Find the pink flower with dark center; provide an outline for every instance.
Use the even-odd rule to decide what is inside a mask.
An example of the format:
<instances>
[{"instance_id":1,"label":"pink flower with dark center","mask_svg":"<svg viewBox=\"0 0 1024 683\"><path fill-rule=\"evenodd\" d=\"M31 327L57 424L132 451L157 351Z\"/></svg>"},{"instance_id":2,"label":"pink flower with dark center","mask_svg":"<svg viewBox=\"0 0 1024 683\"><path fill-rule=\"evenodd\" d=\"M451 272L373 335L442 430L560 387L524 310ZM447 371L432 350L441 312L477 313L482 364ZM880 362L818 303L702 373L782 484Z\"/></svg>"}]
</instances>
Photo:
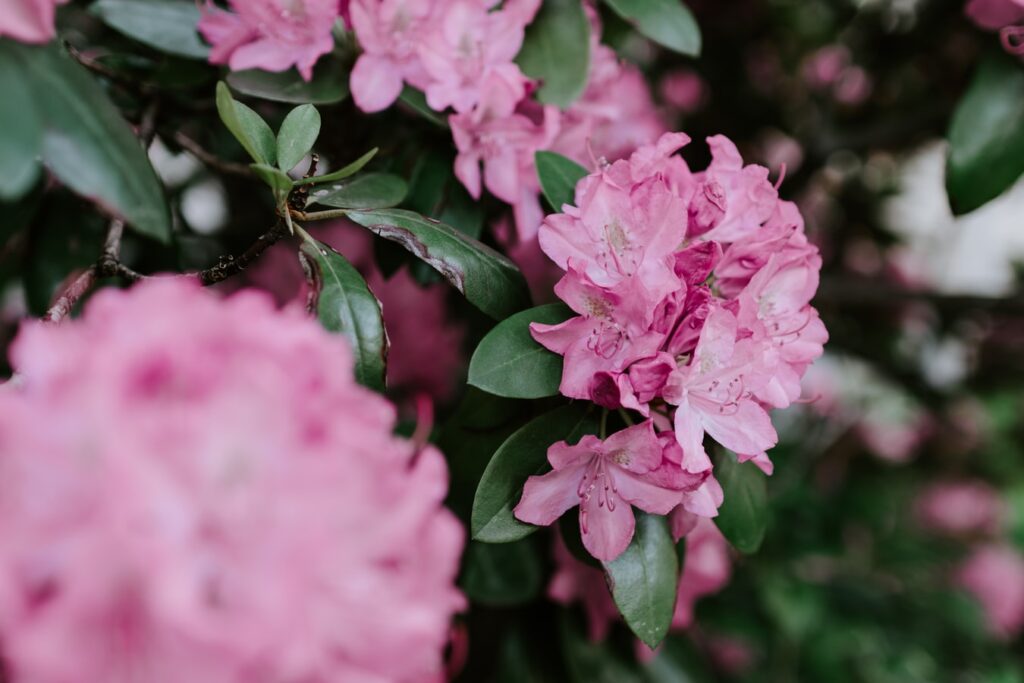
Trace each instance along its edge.
<instances>
[{"instance_id":1,"label":"pink flower with dark center","mask_svg":"<svg viewBox=\"0 0 1024 683\"><path fill-rule=\"evenodd\" d=\"M686 476L679 468L665 462L662 447L651 422L647 421L614 434L603 441L591 435L584 436L576 446L562 441L551 446L547 454L554 471L544 475L530 477L525 484L522 498L513 513L523 522L548 526L571 508L580 506L580 528L584 545L595 558L610 562L625 550L633 536L635 523L632 505L651 513L666 514L680 503L681 491L699 484L700 479Z\"/></svg>"}]
</instances>

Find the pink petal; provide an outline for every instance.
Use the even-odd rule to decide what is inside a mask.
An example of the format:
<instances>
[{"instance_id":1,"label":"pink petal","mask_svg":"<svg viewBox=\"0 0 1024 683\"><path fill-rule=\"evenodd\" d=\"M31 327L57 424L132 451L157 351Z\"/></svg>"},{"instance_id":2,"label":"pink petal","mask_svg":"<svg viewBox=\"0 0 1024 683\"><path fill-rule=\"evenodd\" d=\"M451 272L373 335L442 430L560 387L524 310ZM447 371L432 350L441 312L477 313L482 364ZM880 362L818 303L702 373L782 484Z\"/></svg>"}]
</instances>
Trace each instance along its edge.
<instances>
[{"instance_id":1,"label":"pink petal","mask_svg":"<svg viewBox=\"0 0 1024 683\"><path fill-rule=\"evenodd\" d=\"M592 556L601 561L610 561L616 559L628 546L635 530L635 520L631 505L614 495L610 496L612 506L602 504L604 497L595 493L581 502L580 525L583 545Z\"/></svg>"},{"instance_id":2,"label":"pink petal","mask_svg":"<svg viewBox=\"0 0 1024 683\"><path fill-rule=\"evenodd\" d=\"M529 477L524 487L522 498L514 510L515 517L521 521L542 526L550 525L568 510L580 503L578 489L585 470L585 464L564 470L555 470L545 475Z\"/></svg>"},{"instance_id":3,"label":"pink petal","mask_svg":"<svg viewBox=\"0 0 1024 683\"><path fill-rule=\"evenodd\" d=\"M402 76L397 66L388 59L367 54L359 56L351 75L350 84L353 99L360 110L369 113L380 111L390 106L400 95L402 88Z\"/></svg>"}]
</instances>

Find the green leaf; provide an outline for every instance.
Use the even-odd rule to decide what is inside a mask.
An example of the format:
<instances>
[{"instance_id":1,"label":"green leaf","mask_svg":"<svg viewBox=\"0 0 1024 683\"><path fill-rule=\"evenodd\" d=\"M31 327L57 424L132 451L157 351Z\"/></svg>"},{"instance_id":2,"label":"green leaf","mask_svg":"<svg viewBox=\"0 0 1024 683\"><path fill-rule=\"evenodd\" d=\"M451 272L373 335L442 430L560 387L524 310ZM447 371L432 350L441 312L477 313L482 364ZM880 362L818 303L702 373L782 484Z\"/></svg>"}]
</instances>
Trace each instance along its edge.
<instances>
[{"instance_id":1,"label":"green leaf","mask_svg":"<svg viewBox=\"0 0 1024 683\"><path fill-rule=\"evenodd\" d=\"M538 553L528 538L518 542L506 544L496 544L469 542L464 559L464 570L460 584L469 598L475 602L493 606L508 606L530 601L538 595L542 582L543 574Z\"/></svg>"},{"instance_id":2,"label":"green leaf","mask_svg":"<svg viewBox=\"0 0 1024 683\"><path fill-rule=\"evenodd\" d=\"M12 61L19 66L27 84L43 127L42 155L45 165L68 187L78 194L97 202L124 219L138 232L164 242L170 239L170 218L162 186L140 142L95 80L56 46L31 46L0 40L0 62Z\"/></svg>"},{"instance_id":3,"label":"green leaf","mask_svg":"<svg viewBox=\"0 0 1024 683\"><path fill-rule=\"evenodd\" d=\"M160 51L188 58L207 60L210 49L201 39L196 29L201 14L197 4L189 0L98 0L90 8L91 12L112 28L125 35Z\"/></svg>"},{"instance_id":4,"label":"green leaf","mask_svg":"<svg viewBox=\"0 0 1024 683\"><path fill-rule=\"evenodd\" d=\"M701 51L701 35L700 30L690 10L679 0L604 0L608 5L621 17L635 26L643 35L665 47L685 55L697 57Z\"/></svg>"},{"instance_id":5,"label":"green leaf","mask_svg":"<svg viewBox=\"0 0 1024 683\"><path fill-rule=\"evenodd\" d=\"M275 167L262 164L251 164L250 167L259 178L271 188L275 199L275 203L280 206L285 202L293 186L293 182L287 174Z\"/></svg>"},{"instance_id":6,"label":"green leaf","mask_svg":"<svg viewBox=\"0 0 1024 683\"><path fill-rule=\"evenodd\" d=\"M218 82L216 90L216 106L222 121L255 162L272 167L276 164L276 138L269 126L257 113L243 103L234 100L226 84Z\"/></svg>"},{"instance_id":7,"label":"green leaf","mask_svg":"<svg viewBox=\"0 0 1024 683\"><path fill-rule=\"evenodd\" d=\"M564 204L574 205L575 201L575 188L578 182L588 174L587 170L575 162L557 153L545 151L537 151L535 155L535 164L542 191L548 203L555 212L560 212Z\"/></svg>"},{"instance_id":8,"label":"green leaf","mask_svg":"<svg viewBox=\"0 0 1024 683\"><path fill-rule=\"evenodd\" d=\"M506 543L521 539L536 531L539 527L521 522L514 517L513 508L518 504L524 483L529 476L541 474L550 469L547 459L547 450L553 443L563 440L575 443L585 434L596 433L598 426L597 419L588 412L588 407L580 402L554 410L535 418L511 435L497 450L486 467L477 489L471 515L471 536L475 540L491 543Z\"/></svg>"},{"instance_id":9,"label":"green leaf","mask_svg":"<svg viewBox=\"0 0 1024 683\"><path fill-rule=\"evenodd\" d=\"M313 78L308 82L294 69L282 72L268 72L257 70L247 70L228 73L227 82L233 89L242 94L267 100L295 104L334 104L347 98L349 94L348 73L344 65L336 59L327 58L319 60L314 70Z\"/></svg>"},{"instance_id":10,"label":"green leaf","mask_svg":"<svg viewBox=\"0 0 1024 683\"><path fill-rule=\"evenodd\" d=\"M540 81L541 85L537 93L540 102L568 108L584 91L588 77L590 60L590 24L580 0L545 0L535 18L526 30L522 47L516 59L525 74Z\"/></svg>"},{"instance_id":11,"label":"green leaf","mask_svg":"<svg viewBox=\"0 0 1024 683\"><path fill-rule=\"evenodd\" d=\"M296 181L296 185L317 184L331 182L344 179L360 171L378 152L379 148L375 147L355 161L336 171L320 176L315 176L308 178L304 178Z\"/></svg>"},{"instance_id":12,"label":"green leaf","mask_svg":"<svg viewBox=\"0 0 1024 683\"><path fill-rule=\"evenodd\" d=\"M321 186L309 196L311 203L341 208L364 210L385 209L401 203L405 197L408 189L405 181L398 176L382 173L369 173L357 177L347 182L330 186Z\"/></svg>"},{"instance_id":13,"label":"green leaf","mask_svg":"<svg viewBox=\"0 0 1024 683\"><path fill-rule=\"evenodd\" d=\"M768 519L766 478L753 462L739 463L735 455L723 450L715 456L714 473L724 492L724 500L714 521L722 533L737 550L744 553L752 553L758 550L764 538Z\"/></svg>"},{"instance_id":14,"label":"green leaf","mask_svg":"<svg viewBox=\"0 0 1024 683\"><path fill-rule=\"evenodd\" d=\"M350 212L347 217L382 237L397 243L436 270L478 308L495 319L503 319L528 305L529 296L525 281L516 266L501 254L447 225L412 212L398 209L385 209L371 212Z\"/></svg>"},{"instance_id":15,"label":"green leaf","mask_svg":"<svg viewBox=\"0 0 1024 683\"><path fill-rule=\"evenodd\" d=\"M635 635L652 649L656 648L666 636L674 613L679 573L676 549L665 517L636 512L636 528L633 539L625 551L613 561L604 563L615 602L626 622Z\"/></svg>"},{"instance_id":16,"label":"green leaf","mask_svg":"<svg viewBox=\"0 0 1024 683\"><path fill-rule=\"evenodd\" d=\"M409 86L405 86L399 98L401 102L408 106L425 119L436 126L442 128L448 128L447 122L443 115L431 109L427 103L425 95L422 91L416 89Z\"/></svg>"},{"instance_id":17,"label":"green leaf","mask_svg":"<svg viewBox=\"0 0 1024 683\"><path fill-rule=\"evenodd\" d=\"M348 338L355 361L355 374L357 381L370 388L383 392L385 388L386 362L388 343L383 321L381 305L357 270L342 256L328 246L315 241L305 241L300 248L305 267L310 267L314 277L316 297L313 307L322 326L329 331L343 334Z\"/></svg>"},{"instance_id":18,"label":"green leaf","mask_svg":"<svg viewBox=\"0 0 1024 683\"><path fill-rule=\"evenodd\" d=\"M522 311L499 323L485 336L476 349L470 362L468 383L496 395L511 398L540 398L557 395L562 375L563 359L534 341L529 330L530 323L557 324L569 319L574 313L563 304L558 303L541 306Z\"/></svg>"},{"instance_id":19,"label":"green leaf","mask_svg":"<svg viewBox=\"0 0 1024 683\"><path fill-rule=\"evenodd\" d=\"M563 610L560 624L562 647L569 675L569 683L645 683L645 678L637 671L634 663L625 659L612 647L605 643L595 643L584 637L580 630L573 622L568 611Z\"/></svg>"},{"instance_id":20,"label":"green leaf","mask_svg":"<svg viewBox=\"0 0 1024 683\"><path fill-rule=\"evenodd\" d=\"M40 175L39 159L42 151L43 129L32 95L31 85L15 60L4 58L5 51L0 46L0 116L4 129L4 138L0 148L0 200L15 200L34 186Z\"/></svg>"},{"instance_id":21,"label":"green leaf","mask_svg":"<svg viewBox=\"0 0 1024 683\"><path fill-rule=\"evenodd\" d=\"M276 142L277 158L277 165L282 171L287 172L294 168L312 149L319 135L321 124L321 118L319 113L313 105L307 104L295 108L285 118L278 133Z\"/></svg>"},{"instance_id":22,"label":"green leaf","mask_svg":"<svg viewBox=\"0 0 1024 683\"><path fill-rule=\"evenodd\" d=\"M986 60L982 63L953 115L948 135L949 147L946 169L946 185L951 208L958 215L973 211L998 196L1016 182L1024 171L1024 74L1018 62L1004 55Z\"/></svg>"}]
</instances>

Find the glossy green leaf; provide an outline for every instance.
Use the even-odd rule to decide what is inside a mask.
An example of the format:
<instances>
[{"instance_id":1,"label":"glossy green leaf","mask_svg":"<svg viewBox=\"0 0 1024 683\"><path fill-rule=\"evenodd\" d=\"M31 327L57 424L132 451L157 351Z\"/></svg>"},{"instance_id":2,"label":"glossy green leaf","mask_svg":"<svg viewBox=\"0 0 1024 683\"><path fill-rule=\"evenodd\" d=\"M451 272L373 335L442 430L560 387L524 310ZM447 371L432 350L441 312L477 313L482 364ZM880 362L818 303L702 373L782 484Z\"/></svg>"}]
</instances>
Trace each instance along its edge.
<instances>
[{"instance_id":1,"label":"glossy green leaf","mask_svg":"<svg viewBox=\"0 0 1024 683\"><path fill-rule=\"evenodd\" d=\"M342 256L325 244L307 241L302 244L301 251L305 266L311 269L317 287L313 309L324 329L346 335L355 360L355 375L358 382L370 388L383 392L385 388L386 366L388 343L383 321L381 305L357 270Z\"/></svg>"},{"instance_id":2,"label":"glossy green leaf","mask_svg":"<svg viewBox=\"0 0 1024 683\"><path fill-rule=\"evenodd\" d=\"M367 173L345 182L332 185L319 184L317 188L310 196L311 203L340 208L349 208L359 210L383 209L395 206L403 201L408 189L406 182L398 176L382 173Z\"/></svg>"},{"instance_id":3,"label":"glossy green leaf","mask_svg":"<svg viewBox=\"0 0 1024 683\"><path fill-rule=\"evenodd\" d=\"M540 102L567 108L584 92L588 76L590 61L590 24L584 10L582 0L545 0L535 18L526 29L523 45L516 59L525 74L540 81L541 85L537 93Z\"/></svg>"},{"instance_id":4,"label":"glossy green leaf","mask_svg":"<svg viewBox=\"0 0 1024 683\"><path fill-rule=\"evenodd\" d=\"M681 0L604 0L619 16L633 25L645 36L665 47L685 55L698 56L701 51L701 35L700 30L692 13Z\"/></svg>"},{"instance_id":5,"label":"glossy green leaf","mask_svg":"<svg viewBox=\"0 0 1024 683\"><path fill-rule=\"evenodd\" d=\"M586 169L570 159L554 152L538 151L535 155L535 164L540 184L544 195L548 203L554 211L561 212L563 204L573 205L575 201L575 188L578 182L589 173Z\"/></svg>"},{"instance_id":6,"label":"glossy green leaf","mask_svg":"<svg viewBox=\"0 0 1024 683\"><path fill-rule=\"evenodd\" d=\"M32 188L39 178L41 167L39 162L42 150L43 130L32 94L31 85L16 60L6 58L4 48L0 46L0 119L4 127L4 138L0 146L0 200L14 200Z\"/></svg>"},{"instance_id":7,"label":"glossy green leaf","mask_svg":"<svg viewBox=\"0 0 1024 683\"><path fill-rule=\"evenodd\" d=\"M348 72L342 63L335 59L325 58L320 60L314 70L312 79L307 81L294 69L282 72L268 72L257 70L248 70L233 72L227 75L227 81L231 88L242 94L267 100L296 104L316 104L323 105L337 103L347 98L349 94L348 79Z\"/></svg>"},{"instance_id":8,"label":"glossy green leaf","mask_svg":"<svg viewBox=\"0 0 1024 683\"><path fill-rule=\"evenodd\" d=\"M396 242L437 271L479 309L496 319L503 319L528 305L529 295L523 276L512 262L489 247L447 225L412 212L398 209L385 209L371 212L350 212L347 217L386 239Z\"/></svg>"},{"instance_id":9,"label":"glossy green leaf","mask_svg":"<svg viewBox=\"0 0 1024 683\"><path fill-rule=\"evenodd\" d=\"M197 4L190 0L98 0L89 9L107 25L125 35L160 51L188 58L207 59L210 49L201 39L196 29L201 14Z\"/></svg>"},{"instance_id":10,"label":"glossy green leaf","mask_svg":"<svg viewBox=\"0 0 1024 683\"><path fill-rule=\"evenodd\" d=\"M216 89L216 104L219 115L225 125L256 163L272 166L276 165L277 147L276 137L267 123L254 111L243 103L234 100L227 86L223 82L219 82Z\"/></svg>"},{"instance_id":11,"label":"glossy green leaf","mask_svg":"<svg viewBox=\"0 0 1024 683\"><path fill-rule=\"evenodd\" d=\"M946 170L946 185L951 207L956 214L964 214L976 209L998 196L1016 182L1024 171L1024 72L1017 61L1003 54L983 61L953 116L948 135L949 147Z\"/></svg>"},{"instance_id":12,"label":"glossy green leaf","mask_svg":"<svg viewBox=\"0 0 1024 683\"><path fill-rule=\"evenodd\" d=\"M296 185L318 184L332 182L347 178L358 172L371 161L380 149L375 147L356 160L338 170L319 176L315 176L308 178L304 178L296 181Z\"/></svg>"},{"instance_id":13,"label":"glossy green leaf","mask_svg":"<svg viewBox=\"0 0 1024 683\"><path fill-rule=\"evenodd\" d=\"M759 549L765 535L768 518L766 478L753 462L739 463L735 455L724 450L715 455L715 475L724 492L724 500L714 521L722 533L738 551L751 554Z\"/></svg>"},{"instance_id":14,"label":"glossy green leaf","mask_svg":"<svg viewBox=\"0 0 1024 683\"><path fill-rule=\"evenodd\" d=\"M539 554L529 538L514 543L497 544L469 542L464 559L464 569L460 584L468 597L475 602L493 606L506 606L518 604L534 599L540 591L543 575Z\"/></svg>"},{"instance_id":15,"label":"glossy green leaf","mask_svg":"<svg viewBox=\"0 0 1024 683\"><path fill-rule=\"evenodd\" d=\"M557 395L562 375L563 358L535 342L530 333L530 323L556 324L564 321L573 315L571 310L561 303L541 306L522 311L499 323L483 338L474 353L470 363L468 383L498 396L513 398L539 398Z\"/></svg>"},{"instance_id":16,"label":"glossy green leaf","mask_svg":"<svg viewBox=\"0 0 1024 683\"><path fill-rule=\"evenodd\" d=\"M313 105L307 104L294 108L285 118L278 133L276 143L278 167L285 172L292 170L311 150L319 135L321 124L321 118L319 113Z\"/></svg>"},{"instance_id":17,"label":"glossy green leaf","mask_svg":"<svg viewBox=\"0 0 1024 683\"><path fill-rule=\"evenodd\" d=\"M598 426L596 417L589 413L587 406L580 402L554 410L535 418L511 435L494 454L483 473L475 495L471 517L471 536L475 540L491 543L507 543L521 539L536 531L539 527L521 522L514 517L513 510L519 501L524 483L529 476L541 474L550 469L547 459L547 449L554 443L564 439L575 444L584 434L596 433Z\"/></svg>"},{"instance_id":18,"label":"glossy green leaf","mask_svg":"<svg viewBox=\"0 0 1024 683\"><path fill-rule=\"evenodd\" d=\"M170 218L162 186L137 137L94 79L55 45L31 46L0 40L0 61L10 60L19 67L29 85L36 110L43 126L42 155L44 163L64 184L78 194L95 201L126 220L133 230L165 242L170 238Z\"/></svg>"},{"instance_id":19,"label":"glossy green leaf","mask_svg":"<svg viewBox=\"0 0 1024 683\"><path fill-rule=\"evenodd\" d=\"M440 128L448 128L447 122L443 115L431 109L427 103L425 94L421 91L406 85L400 96L400 101L431 123Z\"/></svg>"},{"instance_id":20,"label":"glossy green leaf","mask_svg":"<svg viewBox=\"0 0 1024 683\"><path fill-rule=\"evenodd\" d=\"M275 167L262 164L251 164L250 167L255 174L265 183L271 188L277 205L282 205L293 187L293 183L291 179L287 174Z\"/></svg>"},{"instance_id":21,"label":"glossy green leaf","mask_svg":"<svg viewBox=\"0 0 1024 683\"><path fill-rule=\"evenodd\" d=\"M675 546L665 517L636 512L636 527L633 539L625 551L613 561L604 563L614 601L633 633L652 649L656 648L668 633L675 607L679 570Z\"/></svg>"}]
</instances>

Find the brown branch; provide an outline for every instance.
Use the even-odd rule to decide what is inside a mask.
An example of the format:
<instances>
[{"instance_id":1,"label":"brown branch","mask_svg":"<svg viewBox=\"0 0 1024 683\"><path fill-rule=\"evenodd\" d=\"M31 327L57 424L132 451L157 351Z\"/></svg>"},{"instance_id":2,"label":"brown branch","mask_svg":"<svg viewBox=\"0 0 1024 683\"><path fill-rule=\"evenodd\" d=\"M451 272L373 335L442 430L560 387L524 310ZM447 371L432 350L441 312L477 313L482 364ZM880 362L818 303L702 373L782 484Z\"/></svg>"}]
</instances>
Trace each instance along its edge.
<instances>
[{"instance_id":1,"label":"brown branch","mask_svg":"<svg viewBox=\"0 0 1024 683\"><path fill-rule=\"evenodd\" d=\"M59 323L66 318L77 303L95 284L97 274L96 268L91 266L72 280L68 286L57 297L44 316L44 321L52 323Z\"/></svg>"},{"instance_id":2,"label":"brown branch","mask_svg":"<svg viewBox=\"0 0 1024 683\"><path fill-rule=\"evenodd\" d=\"M179 131L174 134L174 141L181 147L193 155L201 162L212 169L228 175L235 175L250 178L254 175L248 166L223 160L207 151L200 144L183 133Z\"/></svg>"},{"instance_id":3,"label":"brown branch","mask_svg":"<svg viewBox=\"0 0 1024 683\"><path fill-rule=\"evenodd\" d=\"M259 237L247 250L237 257L231 256L221 257L216 265L208 269L187 275L196 277L203 286L209 286L223 281L242 272L259 258L268 248L289 234L283 223L279 221L276 225Z\"/></svg>"}]
</instances>

